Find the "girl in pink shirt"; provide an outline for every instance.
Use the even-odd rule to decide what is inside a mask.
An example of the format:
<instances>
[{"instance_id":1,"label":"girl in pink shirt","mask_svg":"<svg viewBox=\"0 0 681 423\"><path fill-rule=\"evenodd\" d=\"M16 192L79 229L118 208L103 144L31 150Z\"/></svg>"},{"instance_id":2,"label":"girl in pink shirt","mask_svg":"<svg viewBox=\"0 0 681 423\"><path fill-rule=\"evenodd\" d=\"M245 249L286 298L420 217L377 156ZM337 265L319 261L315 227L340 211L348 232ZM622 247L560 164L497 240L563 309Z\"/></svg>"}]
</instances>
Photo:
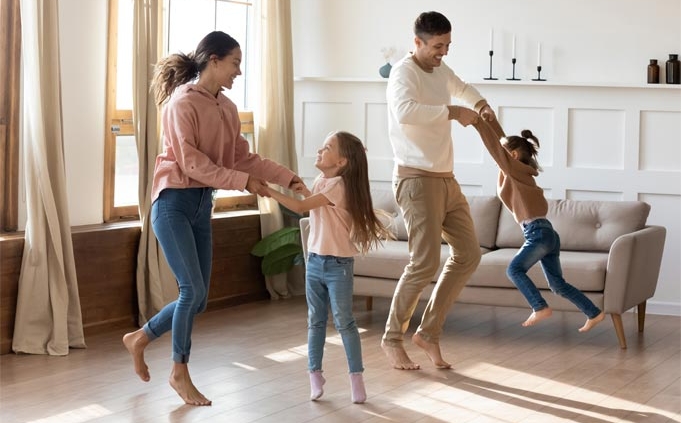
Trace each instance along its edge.
<instances>
[{"instance_id":1,"label":"girl in pink shirt","mask_svg":"<svg viewBox=\"0 0 681 423\"><path fill-rule=\"evenodd\" d=\"M194 52L187 54L172 54L157 64L152 86L159 106L165 103L162 116L163 151L156 159L152 189L151 221L154 232L177 282L179 290L178 299L168 304L141 328L124 336L122 340L133 358L135 371L144 382L150 379L148 368L144 360L144 350L151 341L172 330L172 353L173 365L169 382L184 401L191 405L211 405L210 401L193 385L188 369L194 316L206 309L212 261L212 237L211 230L212 194L214 189L247 190L252 193L268 196L267 181L280 184L296 191L306 189L299 177L285 167L249 152L248 142L243 138L236 106L222 92L223 88L231 89L235 78L241 74L240 68L242 53L236 40L223 32L215 31L203 38Z\"/></svg>"},{"instance_id":2,"label":"girl in pink shirt","mask_svg":"<svg viewBox=\"0 0 681 423\"><path fill-rule=\"evenodd\" d=\"M332 312L334 324L341 336L348 362L351 385L351 399L353 403L363 403L367 399L362 375L363 367L359 332L352 314L354 255L366 252L391 235L374 213L369 184L367 159L364 146L356 136L346 132L336 132L328 136L318 153L315 165L322 172L315 181L311 192L302 191L306 198L301 200L287 196L273 189L268 189L270 196L288 208L298 213L310 212L310 231L306 272L306 297L308 305L308 364L311 389L311 401L322 397L325 380L322 374L322 361L329 307Z\"/></svg>"}]
</instances>

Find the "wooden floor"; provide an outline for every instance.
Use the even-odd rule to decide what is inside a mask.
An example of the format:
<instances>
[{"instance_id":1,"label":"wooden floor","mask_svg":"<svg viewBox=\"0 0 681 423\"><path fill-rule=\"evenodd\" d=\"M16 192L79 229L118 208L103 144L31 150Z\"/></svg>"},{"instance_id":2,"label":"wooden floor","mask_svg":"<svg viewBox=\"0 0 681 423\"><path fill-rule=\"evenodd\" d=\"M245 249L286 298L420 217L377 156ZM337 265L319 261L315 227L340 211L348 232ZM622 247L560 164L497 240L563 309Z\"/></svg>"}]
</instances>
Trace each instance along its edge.
<instances>
[{"instance_id":1,"label":"wooden floor","mask_svg":"<svg viewBox=\"0 0 681 423\"><path fill-rule=\"evenodd\" d=\"M648 315L645 333L638 335L634 313L623 316L629 349L621 350L609 318L585 335L576 331L585 318L578 312L555 313L551 319L533 328L520 327L529 310L457 304L448 318L442 343L444 357L455 364L452 370L434 370L423 353L409 342L407 350L424 368L419 371L400 371L389 368L379 344L390 302L375 298L373 311L364 311L362 301L355 301L355 316L361 329L368 401L362 405L351 404L345 355L335 329L329 328L324 366L326 381L324 396L317 402L309 402L309 387L306 369L306 306L303 298L257 303L202 314L195 323L190 371L197 386L214 404L209 407L185 406L167 383L170 366L170 336L159 339L147 349L147 361L152 373L152 382L142 383L133 372L132 363L120 340L124 330L89 336L87 350L74 350L66 357L0 355L0 419L1 423L162 422L279 422L403 422L511 422L534 423L559 422L681 422L681 317ZM412 333L417 323L414 319L407 335Z\"/></svg>"}]
</instances>

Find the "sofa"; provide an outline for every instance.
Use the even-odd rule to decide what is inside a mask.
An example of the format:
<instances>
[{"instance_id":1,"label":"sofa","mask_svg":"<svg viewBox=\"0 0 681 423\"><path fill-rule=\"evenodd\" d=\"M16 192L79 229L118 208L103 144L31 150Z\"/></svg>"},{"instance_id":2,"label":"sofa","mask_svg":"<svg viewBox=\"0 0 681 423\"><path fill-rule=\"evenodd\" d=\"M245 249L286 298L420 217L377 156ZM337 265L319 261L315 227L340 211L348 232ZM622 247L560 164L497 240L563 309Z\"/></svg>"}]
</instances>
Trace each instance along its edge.
<instances>
[{"instance_id":1,"label":"sofa","mask_svg":"<svg viewBox=\"0 0 681 423\"><path fill-rule=\"evenodd\" d=\"M621 315L625 312L637 306L639 333L644 329L646 301L655 294L666 234L666 228L646 224L651 205L641 201L548 200L549 210L547 216L561 237L561 262L565 279L581 291L606 313L611 316L620 347L627 348ZM522 230L496 196L467 196L482 254L481 262L456 302L482 305L530 308L525 299L506 276L506 267L524 241ZM354 270L354 295L366 297L369 310L373 297L391 298L397 283L409 258L406 228L399 208L391 191L386 189L372 189L374 208L382 210L390 217L388 224L397 239L384 241L381 247L355 259ZM531 268L528 274L537 285L552 309L560 311L579 311L572 303L550 292L539 263ZM302 218L300 222L302 242L305 255L310 218ZM441 252L441 269L449 253L449 246L443 242ZM423 293L421 299L426 300L431 294L438 271L433 282Z\"/></svg>"}]
</instances>

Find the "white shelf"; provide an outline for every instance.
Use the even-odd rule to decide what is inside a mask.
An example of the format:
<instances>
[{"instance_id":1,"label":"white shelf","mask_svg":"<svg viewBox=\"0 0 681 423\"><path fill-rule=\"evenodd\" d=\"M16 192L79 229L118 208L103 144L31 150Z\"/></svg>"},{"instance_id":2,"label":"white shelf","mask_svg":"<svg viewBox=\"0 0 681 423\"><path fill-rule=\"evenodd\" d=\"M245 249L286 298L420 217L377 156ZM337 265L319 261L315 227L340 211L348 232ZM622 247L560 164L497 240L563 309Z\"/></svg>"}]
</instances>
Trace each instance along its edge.
<instances>
[{"instance_id":1,"label":"white shelf","mask_svg":"<svg viewBox=\"0 0 681 423\"><path fill-rule=\"evenodd\" d=\"M586 82L569 82L537 81L526 80L514 81L507 81L506 79L492 80L494 81L479 79L481 80L467 80L471 85L487 85L535 87L539 86L546 87L578 87L601 88L620 88L643 89L662 89L681 90L681 85L677 84L650 84L618 83ZM387 83L387 78L338 77L317 77L305 76L303 77L294 77L294 82L303 82L356 83Z\"/></svg>"}]
</instances>

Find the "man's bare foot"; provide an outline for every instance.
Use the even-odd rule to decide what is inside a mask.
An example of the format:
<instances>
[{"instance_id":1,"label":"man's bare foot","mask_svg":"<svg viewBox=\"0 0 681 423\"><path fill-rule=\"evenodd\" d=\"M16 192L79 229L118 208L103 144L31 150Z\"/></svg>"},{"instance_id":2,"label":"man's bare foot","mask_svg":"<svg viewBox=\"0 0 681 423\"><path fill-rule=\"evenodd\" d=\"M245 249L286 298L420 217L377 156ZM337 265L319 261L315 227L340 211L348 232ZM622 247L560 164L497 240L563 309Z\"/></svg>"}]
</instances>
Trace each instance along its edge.
<instances>
[{"instance_id":1,"label":"man's bare foot","mask_svg":"<svg viewBox=\"0 0 681 423\"><path fill-rule=\"evenodd\" d=\"M174 363L169 382L171 386L185 402L186 404L200 406L212 405L212 402L199 392L191 380L186 363Z\"/></svg>"},{"instance_id":2,"label":"man's bare foot","mask_svg":"<svg viewBox=\"0 0 681 423\"><path fill-rule=\"evenodd\" d=\"M418 364L411 361L406 352L402 346L391 346L382 341L381 343L381 347L386 355L391 364L393 368L403 370L417 370L421 368Z\"/></svg>"},{"instance_id":3,"label":"man's bare foot","mask_svg":"<svg viewBox=\"0 0 681 423\"><path fill-rule=\"evenodd\" d=\"M524 327L532 326L543 320L544 320L552 316L552 310L548 307L545 308L538 311L533 311L529 318L521 325Z\"/></svg>"},{"instance_id":4,"label":"man's bare foot","mask_svg":"<svg viewBox=\"0 0 681 423\"><path fill-rule=\"evenodd\" d=\"M143 329L138 329L137 331L128 333L123 336L123 342L126 348L133 358L134 368L136 373L142 381L148 382L150 379L148 368L144 360L144 350L150 341Z\"/></svg>"},{"instance_id":5,"label":"man's bare foot","mask_svg":"<svg viewBox=\"0 0 681 423\"><path fill-rule=\"evenodd\" d=\"M606 313L602 312L600 314L595 317L591 319L587 319L586 323L577 331L581 332L587 332L599 323L605 318L605 314Z\"/></svg>"},{"instance_id":6,"label":"man's bare foot","mask_svg":"<svg viewBox=\"0 0 681 423\"><path fill-rule=\"evenodd\" d=\"M440 349L439 344L435 343L431 343L426 341L416 332L412 337L412 342L418 346L423 349L435 366L439 369L450 369L452 365L443 360Z\"/></svg>"}]
</instances>

